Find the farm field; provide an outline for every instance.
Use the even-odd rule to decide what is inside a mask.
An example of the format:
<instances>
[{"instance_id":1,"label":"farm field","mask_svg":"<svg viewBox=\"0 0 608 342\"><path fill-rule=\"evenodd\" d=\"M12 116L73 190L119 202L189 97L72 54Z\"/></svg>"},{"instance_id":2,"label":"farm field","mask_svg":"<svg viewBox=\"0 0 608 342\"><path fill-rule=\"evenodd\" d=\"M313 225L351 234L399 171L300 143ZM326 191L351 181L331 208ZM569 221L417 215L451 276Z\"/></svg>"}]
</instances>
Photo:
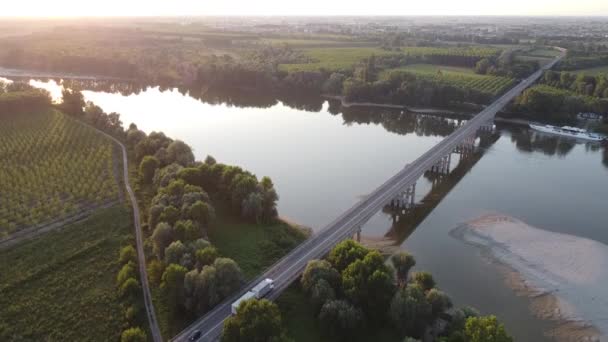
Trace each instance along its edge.
<instances>
[{"instance_id":1,"label":"farm field","mask_svg":"<svg viewBox=\"0 0 608 342\"><path fill-rule=\"evenodd\" d=\"M115 279L119 269L118 252L121 247L129 243L132 238L130 211L123 206L117 205L107 209L101 209L85 221L69 225L40 237L0 251L0 266L2 273L0 280L0 341L118 341L124 320L124 315L117 293Z\"/></svg>"},{"instance_id":2,"label":"farm field","mask_svg":"<svg viewBox=\"0 0 608 342\"><path fill-rule=\"evenodd\" d=\"M280 69L288 72L307 71L316 71L324 69L331 71L339 71L351 69L354 65L371 56L383 56L398 55L421 56L439 58L443 56L476 57L480 58L494 56L500 53L501 50L493 47L457 47L451 48L423 47L407 47L403 48L398 51L391 51L378 48L366 47L339 47L337 48L315 48L303 49L304 54L311 58L315 62L298 64L284 64L280 65Z\"/></svg>"},{"instance_id":3,"label":"farm field","mask_svg":"<svg viewBox=\"0 0 608 342\"><path fill-rule=\"evenodd\" d=\"M437 74L439 71L443 74L466 75L476 75L473 69L462 67L447 66L443 65L425 64L411 64L395 69L391 69L391 71L398 70L403 71L407 71L416 73L420 73Z\"/></svg>"},{"instance_id":4,"label":"farm field","mask_svg":"<svg viewBox=\"0 0 608 342\"><path fill-rule=\"evenodd\" d=\"M16 116L4 114L0 116L0 156L3 161L0 170L0 236L5 236L24 228L43 224L66 218L82 210L92 208L118 200L118 183L114 168L114 146L111 141L91 128L85 126L57 111L52 111Z\"/></svg>"},{"instance_id":5,"label":"farm field","mask_svg":"<svg viewBox=\"0 0 608 342\"><path fill-rule=\"evenodd\" d=\"M608 65L606 66L596 67L592 68L576 70L575 72L578 73L583 73L589 75L608 74Z\"/></svg>"},{"instance_id":6,"label":"farm field","mask_svg":"<svg viewBox=\"0 0 608 342\"><path fill-rule=\"evenodd\" d=\"M459 68L419 64L415 64L399 68L386 70L379 75L380 79L385 79L393 72L407 72L415 74L419 77L435 80L444 83L463 88L471 89L486 93L493 95L497 95L503 92L513 85L514 80L510 78L494 76L480 75L474 73L465 68ZM457 71L460 69L465 69L465 71ZM436 71L441 69L441 73Z\"/></svg>"},{"instance_id":7,"label":"farm field","mask_svg":"<svg viewBox=\"0 0 608 342\"><path fill-rule=\"evenodd\" d=\"M557 57L560 53L559 51L547 48L536 48L529 51L526 51L521 54L526 56L541 57L546 57L550 58L553 57Z\"/></svg>"}]
</instances>

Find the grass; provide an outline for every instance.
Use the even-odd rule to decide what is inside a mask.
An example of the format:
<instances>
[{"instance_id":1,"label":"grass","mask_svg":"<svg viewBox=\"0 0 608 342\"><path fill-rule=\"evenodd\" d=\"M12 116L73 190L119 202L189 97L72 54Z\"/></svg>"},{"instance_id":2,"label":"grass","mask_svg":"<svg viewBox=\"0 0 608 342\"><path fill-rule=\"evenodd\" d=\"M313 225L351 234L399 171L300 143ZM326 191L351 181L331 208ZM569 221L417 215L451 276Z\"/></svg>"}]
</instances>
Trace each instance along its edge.
<instances>
[{"instance_id":1,"label":"grass","mask_svg":"<svg viewBox=\"0 0 608 342\"><path fill-rule=\"evenodd\" d=\"M61 230L52 232L34 240L28 241L0 252L0 265L2 272L0 283L0 341L117 341L123 327L123 313L116 291L115 278L120 266L118 262L118 252L121 247L128 244L132 238L130 211L119 205L106 209L100 210L87 220L67 226Z\"/></svg>"},{"instance_id":2,"label":"grass","mask_svg":"<svg viewBox=\"0 0 608 342\"><path fill-rule=\"evenodd\" d=\"M247 279L253 279L263 271L300 243L306 239L305 233L300 230L282 222L273 224L257 225L246 222L218 210L218 220L209 231L209 237L212 243L219 251L221 255L234 259L238 263Z\"/></svg>"},{"instance_id":3,"label":"grass","mask_svg":"<svg viewBox=\"0 0 608 342\"><path fill-rule=\"evenodd\" d=\"M593 75L593 76L601 74L608 74L608 65L606 66L596 67L592 68L576 70L575 72L578 73L583 73L587 75Z\"/></svg>"},{"instance_id":4,"label":"grass","mask_svg":"<svg viewBox=\"0 0 608 342\"><path fill-rule=\"evenodd\" d=\"M84 209L97 206L118 199L118 183L113 170L114 148L111 141L93 129L85 126L57 111L51 110L45 112L22 115L0 114L0 156L2 163L0 172L0 235L7 235L24 228L67 217Z\"/></svg>"},{"instance_id":5,"label":"grass","mask_svg":"<svg viewBox=\"0 0 608 342\"><path fill-rule=\"evenodd\" d=\"M547 48L536 48L529 51L524 52L523 55L527 56L551 58L556 57L560 54L560 52L556 50Z\"/></svg>"}]
</instances>

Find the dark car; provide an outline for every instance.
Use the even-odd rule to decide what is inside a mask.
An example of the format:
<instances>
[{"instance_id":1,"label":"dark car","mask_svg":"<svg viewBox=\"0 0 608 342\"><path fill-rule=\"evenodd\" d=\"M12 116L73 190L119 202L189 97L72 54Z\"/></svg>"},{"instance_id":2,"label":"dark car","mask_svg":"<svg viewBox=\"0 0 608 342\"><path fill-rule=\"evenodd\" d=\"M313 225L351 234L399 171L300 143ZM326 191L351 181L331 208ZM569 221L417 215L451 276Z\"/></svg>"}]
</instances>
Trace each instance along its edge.
<instances>
[{"instance_id":1,"label":"dark car","mask_svg":"<svg viewBox=\"0 0 608 342\"><path fill-rule=\"evenodd\" d=\"M202 334L200 330L195 331L189 338L189 341L196 341L200 338Z\"/></svg>"}]
</instances>

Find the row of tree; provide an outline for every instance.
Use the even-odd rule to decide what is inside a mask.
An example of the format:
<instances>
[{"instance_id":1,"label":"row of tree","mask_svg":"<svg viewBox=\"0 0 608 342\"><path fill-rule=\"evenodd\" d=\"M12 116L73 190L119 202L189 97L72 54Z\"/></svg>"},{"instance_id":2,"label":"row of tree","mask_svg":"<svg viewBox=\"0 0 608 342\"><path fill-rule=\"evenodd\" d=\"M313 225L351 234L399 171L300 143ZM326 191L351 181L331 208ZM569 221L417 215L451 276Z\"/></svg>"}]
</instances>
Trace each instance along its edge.
<instances>
[{"instance_id":1,"label":"row of tree","mask_svg":"<svg viewBox=\"0 0 608 342\"><path fill-rule=\"evenodd\" d=\"M145 324L145 316L142 304L141 287L138 280L137 261L137 255L135 250L132 245L127 245L120 250L119 259L119 264L122 266L116 278L118 293L124 312L125 327L121 335L121 342L144 342L148 340L145 331L140 327Z\"/></svg>"},{"instance_id":2,"label":"row of tree","mask_svg":"<svg viewBox=\"0 0 608 342\"><path fill-rule=\"evenodd\" d=\"M601 98L608 98L608 74L589 75L582 73L570 73L565 71L559 72L549 70L544 73L542 80L542 83L557 88L569 90L579 95L589 96Z\"/></svg>"},{"instance_id":3,"label":"row of tree","mask_svg":"<svg viewBox=\"0 0 608 342\"><path fill-rule=\"evenodd\" d=\"M51 98L49 93L45 90L34 88L28 84L19 82L7 83L0 81L0 114L6 114L10 115L23 114L37 112L50 108L51 104Z\"/></svg>"},{"instance_id":4,"label":"row of tree","mask_svg":"<svg viewBox=\"0 0 608 342\"><path fill-rule=\"evenodd\" d=\"M515 110L523 113L535 119L545 119L549 118L558 119L574 119L579 112L587 112L608 113L608 99L604 98L598 98L582 95L578 95L570 91L553 87L546 85L538 85L525 90L516 100L514 106Z\"/></svg>"},{"instance_id":5,"label":"row of tree","mask_svg":"<svg viewBox=\"0 0 608 342\"><path fill-rule=\"evenodd\" d=\"M354 78L350 78L344 81L343 90L343 94L346 100L352 102L366 102L387 103L407 105L434 106L445 106L467 102L480 103L487 103L492 100L493 95L468 88L464 88L448 84L437 80L419 76L413 73L401 72L392 72L386 80L371 82L366 82L360 79Z\"/></svg>"}]
</instances>

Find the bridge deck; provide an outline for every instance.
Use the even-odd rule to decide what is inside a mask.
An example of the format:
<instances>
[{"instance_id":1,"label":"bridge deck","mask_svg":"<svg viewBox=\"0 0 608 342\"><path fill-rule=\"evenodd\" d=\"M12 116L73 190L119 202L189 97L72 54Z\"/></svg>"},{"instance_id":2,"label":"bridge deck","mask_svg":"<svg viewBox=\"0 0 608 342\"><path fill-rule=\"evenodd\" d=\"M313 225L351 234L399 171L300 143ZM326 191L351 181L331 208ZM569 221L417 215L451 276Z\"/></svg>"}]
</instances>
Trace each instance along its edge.
<instances>
[{"instance_id":1,"label":"bridge deck","mask_svg":"<svg viewBox=\"0 0 608 342\"><path fill-rule=\"evenodd\" d=\"M308 261L321 258L327 254L334 245L351 236L366 222L395 196L416 182L423 173L428 170L442 157L448 154L467 137L475 135L481 126L494 118L497 112L506 105L525 89L531 85L542 75L543 71L552 67L562 57L560 56L518 84L454 132L396 174L324 228L317 234L308 239L271 267L259 277L245 286L242 290L218 305L211 311L174 337L173 341L187 341L189 336L199 329L202 333L201 341L216 341L221 334L224 320L231 315L231 303L242 295L263 279L268 278L275 279L275 289L269 294L269 299L276 299L284 289L288 287L303 271Z\"/></svg>"}]
</instances>

